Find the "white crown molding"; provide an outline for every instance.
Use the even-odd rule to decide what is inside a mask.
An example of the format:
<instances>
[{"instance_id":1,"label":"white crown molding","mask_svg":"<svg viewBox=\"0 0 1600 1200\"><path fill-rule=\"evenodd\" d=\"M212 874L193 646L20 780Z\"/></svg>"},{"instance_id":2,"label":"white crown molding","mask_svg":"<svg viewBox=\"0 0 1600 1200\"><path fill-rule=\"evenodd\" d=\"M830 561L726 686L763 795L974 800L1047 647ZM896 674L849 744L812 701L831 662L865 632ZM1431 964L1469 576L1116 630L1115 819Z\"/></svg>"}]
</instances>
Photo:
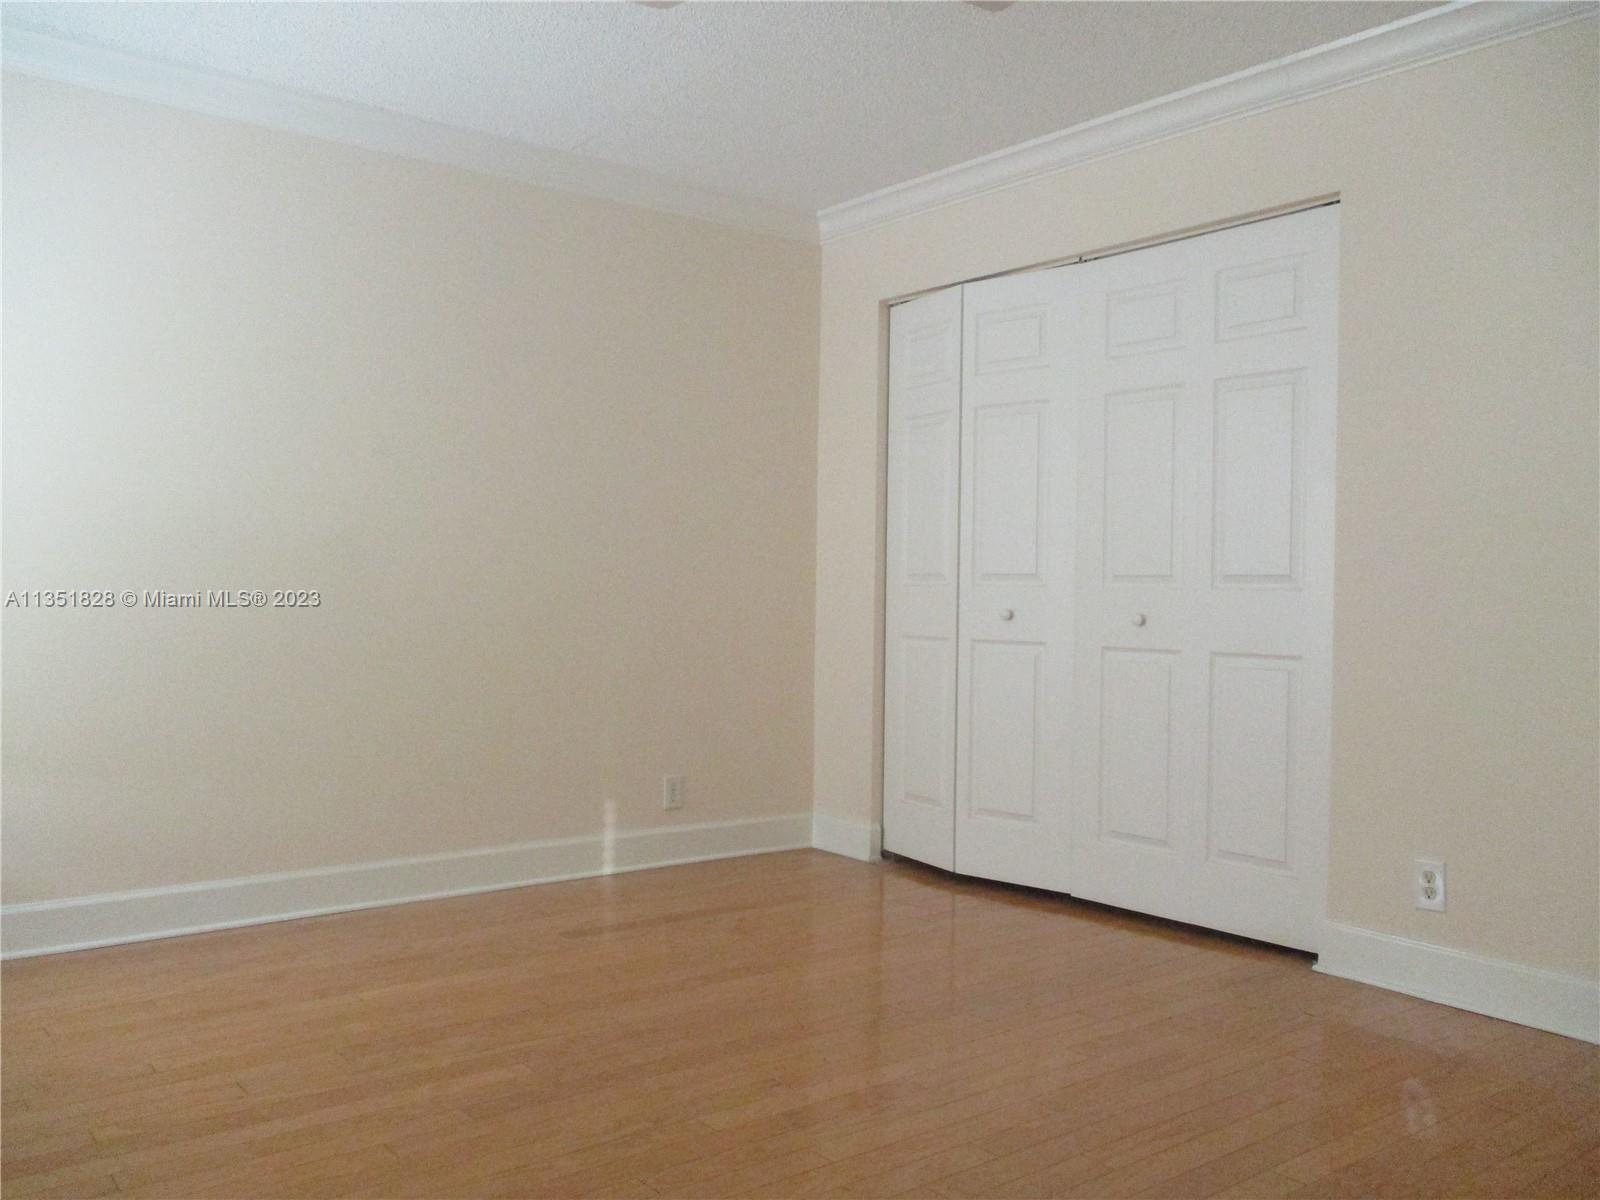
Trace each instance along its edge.
<instances>
[{"instance_id":1,"label":"white crown molding","mask_svg":"<svg viewBox=\"0 0 1600 1200\"><path fill-rule=\"evenodd\" d=\"M1591 1042L1600 1042L1600 982L1333 922L1326 922L1316 971Z\"/></svg>"},{"instance_id":2,"label":"white crown molding","mask_svg":"<svg viewBox=\"0 0 1600 1200\"><path fill-rule=\"evenodd\" d=\"M306 135L407 158L443 164L546 188L593 197L815 245L817 238L816 216L683 184L650 173L569 153L543 149L516 140L461 129L357 103L321 97L225 74L93 46L8 24L0 32L0 62L8 70L285 132Z\"/></svg>"},{"instance_id":3,"label":"white crown molding","mask_svg":"<svg viewBox=\"0 0 1600 1200\"><path fill-rule=\"evenodd\" d=\"M374 907L702 861L810 847L812 831L810 812L781 816L668 827L601 836L546 840L505 846L57 900L11 904L0 908L0 958L18 958L189 934Z\"/></svg>"},{"instance_id":4,"label":"white crown molding","mask_svg":"<svg viewBox=\"0 0 1600 1200\"><path fill-rule=\"evenodd\" d=\"M648 172L352 103L82 43L7 24L0 35L0 62L10 70L287 132L295 133L802 242L826 242L1234 119L1245 117L1593 15L1600 9L1595 0L1536 0L1503 3L1457 0L1420 14L1190 88L823 209L815 216L676 182Z\"/></svg>"},{"instance_id":5,"label":"white crown molding","mask_svg":"<svg viewBox=\"0 0 1600 1200\"><path fill-rule=\"evenodd\" d=\"M818 219L821 241L828 242L922 213L1061 172L1084 163L1122 153L1228 121L1253 115L1596 14L1600 6L1592 2L1483 3L1463 0L1174 93L821 210Z\"/></svg>"}]
</instances>

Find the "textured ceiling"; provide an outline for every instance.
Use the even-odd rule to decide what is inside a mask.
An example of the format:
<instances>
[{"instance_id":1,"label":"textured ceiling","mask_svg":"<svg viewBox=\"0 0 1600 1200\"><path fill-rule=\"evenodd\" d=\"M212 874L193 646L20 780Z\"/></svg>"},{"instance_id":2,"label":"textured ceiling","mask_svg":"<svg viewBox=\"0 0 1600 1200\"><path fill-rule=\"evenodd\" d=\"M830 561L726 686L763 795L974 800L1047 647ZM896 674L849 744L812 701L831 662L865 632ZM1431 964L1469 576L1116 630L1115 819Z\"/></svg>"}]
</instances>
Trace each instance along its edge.
<instances>
[{"instance_id":1,"label":"textured ceiling","mask_svg":"<svg viewBox=\"0 0 1600 1200\"><path fill-rule=\"evenodd\" d=\"M720 192L808 213L980 155L1432 7L1400 3L1018 3L996 13L957 3L687 3L665 9L625 3L278 3L229 4L5 3L5 24L367 105L645 170Z\"/></svg>"}]
</instances>

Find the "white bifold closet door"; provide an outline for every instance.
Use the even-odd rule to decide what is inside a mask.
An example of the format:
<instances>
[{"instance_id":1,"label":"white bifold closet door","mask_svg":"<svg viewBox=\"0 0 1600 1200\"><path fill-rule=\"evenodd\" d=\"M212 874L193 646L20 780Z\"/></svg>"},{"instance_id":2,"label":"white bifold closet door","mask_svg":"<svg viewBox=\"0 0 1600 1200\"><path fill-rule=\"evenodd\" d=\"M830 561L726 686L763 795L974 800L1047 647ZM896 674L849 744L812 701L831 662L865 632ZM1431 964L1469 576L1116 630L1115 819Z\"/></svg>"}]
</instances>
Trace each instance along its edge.
<instances>
[{"instance_id":1,"label":"white bifold closet door","mask_svg":"<svg viewBox=\"0 0 1600 1200\"><path fill-rule=\"evenodd\" d=\"M951 871L954 867L958 525L961 377L961 289L956 287L895 306L890 313L890 375L886 552L884 785L884 849Z\"/></svg>"},{"instance_id":2,"label":"white bifold closet door","mask_svg":"<svg viewBox=\"0 0 1600 1200\"><path fill-rule=\"evenodd\" d=\"M1070 398L1070 339L1062 304L1065 271L1051 270L1016 274L963 286L962 372L955 839L955 870L961 873L1047 889L1069 890L1067 758L1071 701L1073 442L1076 414Z\"/></svg>"},{"instance_id":3,"label":"white bifold closet door","mask_svg":"<svg viewBox=\"0 0 1600 1200\"><path fill-rule=\"evenodd\" d=\"M944 290L892 308L891 313L885 655L884 848L948 870L1032 886L1067 890L1066 756L1071 688L1072 439L1076 415L1067 390L1061 273L1052 271L1022 274Z\"/></svg>"},{"instance_id":4,"label":"white bifold closet door","mask_svg":"<svg viewBox=\"0 0 1600 1200\"><path fill-rule=\"evenodd\" d=\"M1088 898L1291 946L1315 950L1324 906L1329 775L1333 504L1337 321L1337 208L1327 207L1073 266L1072 367L1080 410L1075 736L1073 892Z\"/></svg>"},{"instance_id":5,"label":"white bifold closet door","mask_svg":"<svg viewBox=\"0 0 1600 1200\"><path fill-rule=\"evenodd\" d=\"M1325 893L1329 746L1338 209L1324 208L1083 263L955 287L891 309L884 746L885 849L960 873L1036 886L1293 946L1316 949Z\"/></svg>"}]
</instances>

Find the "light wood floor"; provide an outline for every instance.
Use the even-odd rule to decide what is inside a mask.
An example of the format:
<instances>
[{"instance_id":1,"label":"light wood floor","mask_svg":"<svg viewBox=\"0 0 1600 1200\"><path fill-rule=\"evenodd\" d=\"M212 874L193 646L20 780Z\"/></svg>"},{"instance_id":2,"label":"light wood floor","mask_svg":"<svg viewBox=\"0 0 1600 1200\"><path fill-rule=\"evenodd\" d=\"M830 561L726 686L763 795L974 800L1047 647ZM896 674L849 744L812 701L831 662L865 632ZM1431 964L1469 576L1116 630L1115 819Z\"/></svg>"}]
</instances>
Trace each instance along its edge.
<instances>
[{"instance_id":1,"label":"light wood floor","mask_svg":"<svg viewBox=\"0 0 1600 1200\"><path fill-rule=\"evenodd\" d=\"M11 963L4 968L4 1190L7 1197L929 1196L1595 1196L1600 1193L1600 1048L1312 973L1305 957L1022 891L952 879L905 863L878 867L803 851L482 895Z\"/></svg>"}]
</instances>

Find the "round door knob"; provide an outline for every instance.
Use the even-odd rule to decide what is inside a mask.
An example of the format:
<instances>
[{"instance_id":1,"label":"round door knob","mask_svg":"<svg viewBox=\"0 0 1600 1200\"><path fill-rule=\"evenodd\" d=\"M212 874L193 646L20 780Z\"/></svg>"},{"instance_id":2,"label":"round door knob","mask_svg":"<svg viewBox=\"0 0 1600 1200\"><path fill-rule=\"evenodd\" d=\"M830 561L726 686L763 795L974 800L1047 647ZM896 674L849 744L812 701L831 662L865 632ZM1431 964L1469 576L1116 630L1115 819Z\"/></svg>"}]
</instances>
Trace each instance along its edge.
<instances>
[{"instance_id":1,"label":"round door knob","mask_svg":"<svg viewBox=\"0 0 1600 1200\"><path fill-rule=\"evenodd\" d=\"M1013 619L1015 615L1014 609L1001 609L1000 616L1000 620L1009 621Z\"/></svg>"},{"instance_id":2,"label":"round door knob","mask_svg":"<svg viewBox=\"0 0 1600 1200\"><path fill-rule=\"evenodd\" d=\"M1144 627L1147 623L1147 614L1139 613L1134 615L1132 620L1132 624L1137 627Z\"/></svg>"}]
</instances>

